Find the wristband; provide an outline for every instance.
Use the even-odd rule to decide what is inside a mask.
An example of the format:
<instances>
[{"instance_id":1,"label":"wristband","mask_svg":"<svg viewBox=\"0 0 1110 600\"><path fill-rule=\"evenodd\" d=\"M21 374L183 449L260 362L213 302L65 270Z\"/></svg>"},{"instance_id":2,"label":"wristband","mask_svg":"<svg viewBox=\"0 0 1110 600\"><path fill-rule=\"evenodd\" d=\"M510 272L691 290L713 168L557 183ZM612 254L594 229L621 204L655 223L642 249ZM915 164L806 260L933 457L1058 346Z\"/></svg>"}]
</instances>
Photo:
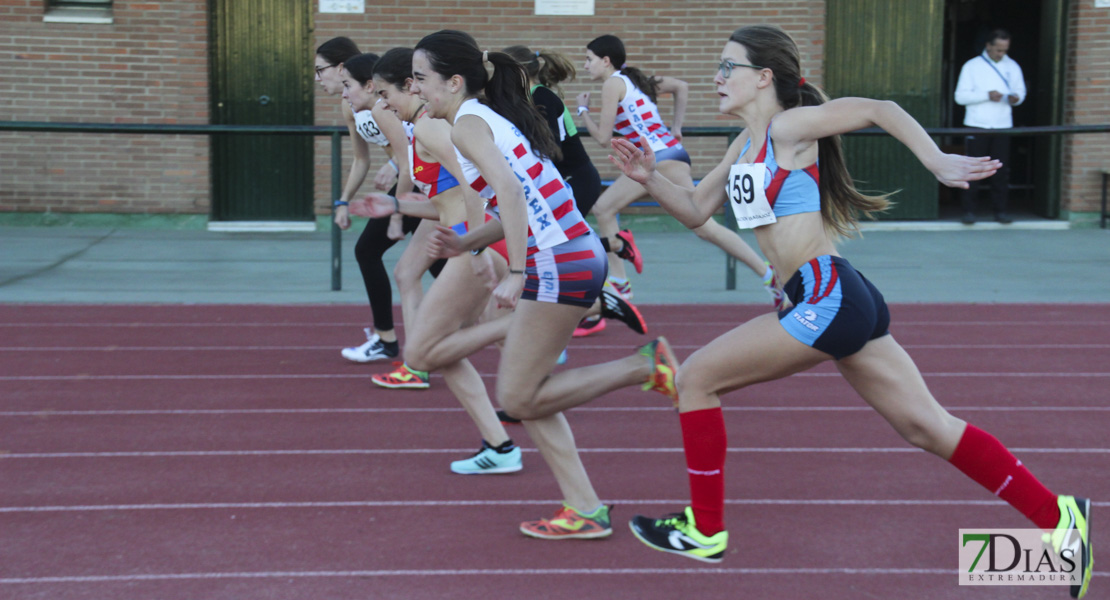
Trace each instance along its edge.
<instances>
[{"instance_id":1,"label":"wristband","mask_svg":"<svg viewBox=\"0 0 1110 600\"><path fill-rule=\"evenodd\" d=\"M393 159L390 159L387 164L391 166L393 170L399 172L399 168Z\"/></svg>"},{"instance_id":2,"label":"wristband","mask_svg":"<svg viewBox=\"0 0 1110 600\"><path fill-rule=\"evenodd\" d=\"M525 270L519 270L509 269L509 273L512 275L513 274L518 274L523 275L525 274Z\"/></svg>"},{"instance_id":3,"label":"wristband","mask_svg":"<svg viewBox=\"0 0 1110 600\"><path fill-rule=\"evenodd\" d=\"M396 213L400 213L399 203L398 199L394 196L390 195L389 198L391 198L393 202L394 212Z\"/></svg>"},{"instance_id":4,"label":"wristband","mask_svg":"<svg viewBox=\"0 0 1110 600\"><path fill-rule=\"evenodd\" d=\"M342 199L338 199L333 202L333 207L348 206L349 202L341 200Z\"/></svg>"},{"instance_id":5,"label":"wristband","mask_svg":"<svg viewBox=\"0 0 1110 600\"><path fill-rule=\"evenodd\" d=\"M577 115L580 116L589 111L589 107L587 106L581 106L581 105L577 107Z\"/></svg>"},{"instance_id":6,"label":"wristband","mask_svg":"<svg viewBox=\"0 0 1110 600\"><path fill-rule=\"evenodd\" d=\"M488 247L484 246L470 250L470 253L474 256L478 256Z\"/></svg>"}]
</instances>

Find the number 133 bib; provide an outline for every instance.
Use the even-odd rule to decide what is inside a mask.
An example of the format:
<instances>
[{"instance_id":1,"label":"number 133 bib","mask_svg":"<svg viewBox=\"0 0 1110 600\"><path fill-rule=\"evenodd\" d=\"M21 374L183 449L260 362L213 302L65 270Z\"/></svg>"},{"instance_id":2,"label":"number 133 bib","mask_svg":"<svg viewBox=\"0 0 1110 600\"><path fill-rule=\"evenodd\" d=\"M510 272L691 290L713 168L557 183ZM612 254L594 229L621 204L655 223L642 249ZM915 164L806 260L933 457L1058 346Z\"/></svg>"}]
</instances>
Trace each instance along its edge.
<instances>
[{"instance_id":1,"label":"number 133 bib","mask_svg":"<svg viewBox=\"0 0 1110 600\"><path fill-rule=\"evenodd\" d=\"M749 229L778 222L767 198L765 188L766 165L762 162L754 164L735 164L731 166L726 187L729 203L740 229Z\"/></svg>"}]
</instances>

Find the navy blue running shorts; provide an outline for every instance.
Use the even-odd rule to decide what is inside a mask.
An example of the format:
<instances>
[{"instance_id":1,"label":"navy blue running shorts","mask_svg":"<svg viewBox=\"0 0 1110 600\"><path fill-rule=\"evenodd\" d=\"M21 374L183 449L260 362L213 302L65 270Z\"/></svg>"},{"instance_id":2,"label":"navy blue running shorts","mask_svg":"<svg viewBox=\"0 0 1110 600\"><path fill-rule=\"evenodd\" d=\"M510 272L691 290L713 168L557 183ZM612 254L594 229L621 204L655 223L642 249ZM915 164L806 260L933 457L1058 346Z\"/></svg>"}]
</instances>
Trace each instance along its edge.
<instances>
[{"instance_id":1,"label":"navy blue running shorts","mask_svg":"<svg viewBox=\"0 0 1110 600\"><path fill-rule=\"evenodd\" d=\"M784 286L784 292L795 306L779 313L779 321L791 336L807 345L831 355L838 360L858 352L868 341L887 335L890 321L889 310L881 293L843 257L827 255L812 259L801 267Z\"/></svg>"}]
</instances>

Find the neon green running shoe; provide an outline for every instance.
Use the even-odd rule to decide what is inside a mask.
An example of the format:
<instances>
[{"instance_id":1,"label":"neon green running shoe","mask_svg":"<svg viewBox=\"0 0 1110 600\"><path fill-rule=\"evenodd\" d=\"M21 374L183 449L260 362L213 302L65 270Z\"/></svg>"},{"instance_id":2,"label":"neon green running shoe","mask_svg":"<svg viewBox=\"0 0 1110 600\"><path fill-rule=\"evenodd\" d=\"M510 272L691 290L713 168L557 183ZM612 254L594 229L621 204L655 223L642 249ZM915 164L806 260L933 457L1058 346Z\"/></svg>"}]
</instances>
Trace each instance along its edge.
<instances>
[{"instance_id":1,"label":"neon green running shoe","mask_svg":"<svg viewBox=\"0 0 1110 600\"><path fill-rule=\"evenodd\" d=\"M696 529L694 515L691 507L686 507L683 513L677 513L665 516L661 519L653 519L638 515L630 521L630 527L634 535L643 543L656 550L677 554L708 563L721 563L727 548L728 536L727 531L721 531L712 536L706 536Z\"/></svg>"},{"instance_id":2,"label":"neon green running shoe","mask_svg":"<svg viewBox=\"0 0 1110 600\"><path fill-rule=\"evenodd\" d=\"M1057 501L1061 516L1060 521L1053 532L1044 534L1043 541L1047 544L1051 544L1054 551L1066 560L1076 563L1080 584L1070 586L1070 595L1074 598L1083 598L1087 592L1092 575L1093 557L1090 536L1090 513L1091 503L1089 499L1077 497L1060 495Z\"/></svg>"},{"instance_id":3,"label":"neon green running shoe","mask_svg":"<svg viewBox=\"0 0 1110 600\"><path fill-rule=\"evenodd\" d=\"M653 362L653 371L649 379L643 384L642 389L646 391L657 391L671 398L676 410L678 406L678 394L676 386L676 378L678 367L678 362L667 340L663 337L659 337L639 349L639 353Z\"/></svg>"}]
</instances>

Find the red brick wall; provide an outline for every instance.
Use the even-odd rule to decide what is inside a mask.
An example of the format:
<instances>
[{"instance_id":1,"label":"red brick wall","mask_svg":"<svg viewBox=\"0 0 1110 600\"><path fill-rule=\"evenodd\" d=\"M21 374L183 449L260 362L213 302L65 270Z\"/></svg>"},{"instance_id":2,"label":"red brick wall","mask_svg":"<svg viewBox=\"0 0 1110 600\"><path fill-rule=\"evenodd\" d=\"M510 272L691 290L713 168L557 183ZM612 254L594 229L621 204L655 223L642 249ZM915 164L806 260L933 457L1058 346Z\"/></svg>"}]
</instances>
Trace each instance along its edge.
<instances>
[{"instance_id":1,"label":"red brick wall","mask_svg":"<svg viewBox=\"0 0 1110 600\"><path fill-rule=\"evenodd\" d=\"M0 5L0 120L207 124L208 120L206 1L142 2L116 0L112 25L43 23L43 0L8 0ZM483 46L493 49L521 43L540 49L561 51L580 65L587 41L606 32L618 35L627 43L630 63L650 73L677 76L691 83L687 126L735 125L716 113L711 81L713 65L730 31L743 24L761 22L780 24L796 38L803 52L805 78L819 84L822 78L825 0L750 1L746 0L602 0L593 17L534 17L532 0L368 0L366 15L316 15L315 44L340 34L352 37L365 51L381 52L396 45L413 45L421 36L442 28L460 28L473 34ZM205 214L209 211L208 140L203 136L161 136L0 132L0 211L29 211ZM1071 3L1067 123L1110 123L1110 11L1088 1ZM1062 209L1075 211L1097 211L1100 169L1110 167L1110 138L1100 135L1073 136L1067 144ZM719 160L725 144L722 138L687 138L696 177L706 173ZM330 144L324 137L317 141L316 204L319 213L327 212L330 199ZM316 93L317 125L342 124L340 100ZM601 84L578 80L563 87L569 100L582 91L598 92ZM590 153L606 178L614 176L602 149L589 142ZM385 161L383 152L373 150L373 171ZM667 120L673 114L669 99L661 101ZM351 152L345 143L345 176Z\"/></svg>"},{"instance_id":2,"label":"red brick wall","mask_svg":"<svg viewBox=\"0 0 1110 600\"><path fill-rule=\"evenodd\" d=\"M1066 114L1066 123L1081 125L1110 124L1110 28L1110 8L1095 8L1093 1L1073 2L1069 19L1069 49ZM1110 134L1085 134L1070 136L1065 146L1064 174L1062 187L1063 209L1078 212L1099 210L1102 170L1110 170Z\"/></svg>"},{"instance_id":3,"label":"red brick wall","mask_svg":"<svg viewBox=\"0 0 1110 600\"><path fill-rule=\"evenodd\" d=\"M0 79L0 120L34 121L204 124L208 122L206 1L180 0L173 2L114 1L114 24L43 23L43 0L9 0L0 6L0 55L4 66ZM127 213L207 213L209 203L208 144L206 137L2 132L0 138L0 211L114 212Z\"/></svg>"}]
</instances>

